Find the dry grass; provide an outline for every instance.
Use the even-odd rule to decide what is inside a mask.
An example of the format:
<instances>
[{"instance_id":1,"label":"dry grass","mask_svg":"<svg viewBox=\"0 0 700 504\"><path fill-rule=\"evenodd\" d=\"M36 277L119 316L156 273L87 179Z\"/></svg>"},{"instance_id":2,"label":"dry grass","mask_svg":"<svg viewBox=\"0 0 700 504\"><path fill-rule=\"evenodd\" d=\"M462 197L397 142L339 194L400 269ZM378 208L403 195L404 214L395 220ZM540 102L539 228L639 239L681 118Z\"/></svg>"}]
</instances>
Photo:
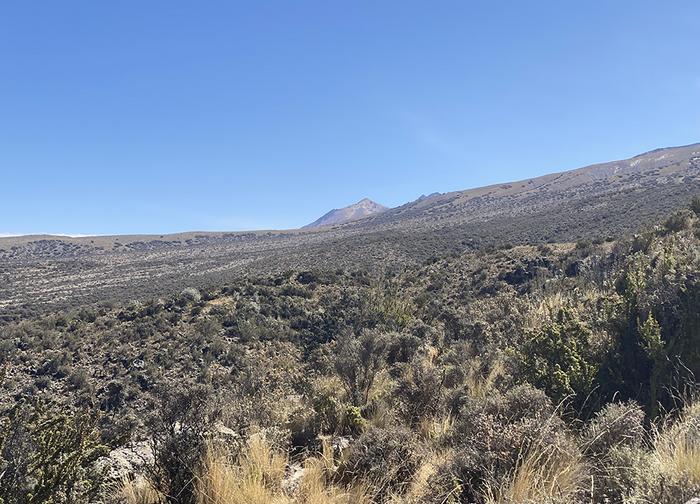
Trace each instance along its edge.
<instances>
[{"instance_id":1,"label":"dry grass","mask_svg":"<svg viewBox=\"0 0 700 504\"><path fill-rule=\"evenodd\" d=\"M678 420L666 428L656 437L654 445L654 458L661 473L676 481L685 481L693 485L700 485L700 402L687 407Z\"/></svg>"},{"instance_id":2,"label":"dry grass","mask_svg":"<svg viewBox=\"0 0 700 504\"><path fill-rule=\"evenodd\" d=\"M586 476L586 467L580 452L572 450L564 450L554 445L546 447L536 447L528 452L522 457L511 476L504 481L496 484L490 485L487 489L485 497L487 504L535 504L567 502L575 501L576 495L585 490Z\"/></svg>"},{"instance_id":3,"label":"dry grass","mask_svg":"<svg viewBox=\"0 0 700 504\"><path fill-rule=\"evenodd\" d=\"M317 457L310 457L305 462L297 485L285 485L288 463L287 457L276 451L260 436L253 436L243 454L237 461L213 448L209 449L197 486L198 504L370 504L363 489L358 486L346 488L333 485L333 475L335 468L332 449L326 441L323 445L323 453Z\"/></svg>"},{"instance_id":4,"label":"dry grass","mask_svg":"<svg viewBox=\"0 0 700 504\"><path fill-rule=\"evenodd\" d=\"M382 485L381 481L366 481L348 486L339 484L336 477L337 461L327 438L322 441L322 453L304 460L303 465L291 465L286 454L273 448L263 436L252 436L243 453L235 459L220 449L210 446L197 481L197 504L372 504L371 498ZM514 470L505 477L488 484L483 496L486 504L561 504L580 501L590 485L589 469L580 451L562 437L563 442L552 444L537 443L530 449L523 452ZM636 502L662 502L660 495L684 496L685 489L700 487L700 404L688 406L675 422L665 424L654 439L652 450L644 450L645 455L628 468L634 478L641 478ZM449 457L449 451L427 453L420 467L414 474L403 495L388 495L381 500L390 504L419 504L430 494L432 478ZM124 481L117 501L129 504L162 504L162 496L143 480ZM452 421L451 417L442 417L419 425L425 439L437 439L450 430Z\"/></svg>"},{"instance_id":5,"label":"dry grass","mask_svg":"<svg viewBox=\"0 0 700 504\"><path fill-rule=\"evenodd\" d=\"M369 426L384 428L392 424L394 420L390 405L386 398L391 395L394 384L388 370L384 369L377 374L369 393L368 402L374 404L371 412L366 419Z\"/></svg>"},{"instance_id":6,"label":"dry grass","mask_svg":"<svg viewBox=\"0 0 700 504\"><path fill-rule=\"evenodd\" d=\"M449 414L445 416L435 417L425 417L420 420L418 424L418 435L423 439L438 441L442 439L450 433L454 424L454 418Z\"/></svg>"},{"instance_id":7,"label":"dry grass","mask_svg":"<svg viewBox=\"0 0 700 504\"><path fill-rule=\"evenodd\" d=\"M148 481L142 478L134 480L126 478L121 482L117 491L117 501L127 504L160 504L163 500L163 496L156 490L152 487Z\"/></svg>"},{"instance_id":8,"label":"dry grass","mask_svg":"<svg viewBox=\"0 0 700 504\"><path fill-rule=\"evenodd\" d=\"M470 368L466 378L465 385L471 397L476 398L484 398L493 390L498 380L504 376L506 372L502 361L495 361L491 366L486 373L479 372L476 366Z\"/></svg>"},{"instance_id":9,"label":"dry grass","mask_svg":"<svg viewBox=\"0 0 700 504\"><path fill-rule=\"evenodd\" d=\"M392 496L387 500L388 504L420 504L426 502L426 496L430 495L431 491L431 480L438 472L439 468L449 460L451 454L448 449L447 451L435 451L428 455L415 473L405 494L401 496Z\"/></svg>"},{"instance_id":10,"label":"dry grass","mask_svg":"<svg viewBox=\"0 0 700 504\"><path fill-rule=\"evenodd\" d=\"M279 504L291 502L281 491L287 463L286 457L274 451L261 435L252 436L247 448L236 463L226 453L210 447L205 458L202 471L197 483L198 504L261 504L266 503Z\"/></svg>"},{"instance_id":11,"label":"dry grass","mask_svg":"<svg viewBox=\"0 0 700 504\"><path fill-rule=\"evenodd\" d=\"M252 436L242 455L235 460L225 451L212 446L207 450L200 473L196 481L197 504L372 504L363 487L359 485L347 487L337 485L332 481L336 469L332 448L327 441L323 441L323 451L319 456L306 459L297 485L288 485L288 458L280 452L273 449L263 436ZM162 496L146 483L126 480L120 485L118 502L129 504L159 504L163 502Z\"/></svg>"}]
</instances>

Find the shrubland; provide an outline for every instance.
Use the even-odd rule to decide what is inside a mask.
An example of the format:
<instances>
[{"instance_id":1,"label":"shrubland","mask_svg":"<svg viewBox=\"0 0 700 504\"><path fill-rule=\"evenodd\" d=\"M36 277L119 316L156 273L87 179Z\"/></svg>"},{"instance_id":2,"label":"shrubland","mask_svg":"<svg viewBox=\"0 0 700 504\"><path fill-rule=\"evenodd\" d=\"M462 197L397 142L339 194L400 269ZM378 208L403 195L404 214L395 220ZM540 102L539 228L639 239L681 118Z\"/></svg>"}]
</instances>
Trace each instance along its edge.
<instances>
[{"instance_id":1,"label":"shrubland","mask_svg":"<svg viewBox=\"0 0 700 504\"><path fill-rule=\"evenodd\" d=\"M292 271L242 279L223 287L185 290L175 296L114 305L95 305L26 317L0 326L0 503L114 503L475 503L482 504L571 503L681 503L700 494L700 408L696 378L700 373L700 200L690 207L642 234L611 240L481 249L382 272L328 270Z\"/></svg>"}]
</instances>

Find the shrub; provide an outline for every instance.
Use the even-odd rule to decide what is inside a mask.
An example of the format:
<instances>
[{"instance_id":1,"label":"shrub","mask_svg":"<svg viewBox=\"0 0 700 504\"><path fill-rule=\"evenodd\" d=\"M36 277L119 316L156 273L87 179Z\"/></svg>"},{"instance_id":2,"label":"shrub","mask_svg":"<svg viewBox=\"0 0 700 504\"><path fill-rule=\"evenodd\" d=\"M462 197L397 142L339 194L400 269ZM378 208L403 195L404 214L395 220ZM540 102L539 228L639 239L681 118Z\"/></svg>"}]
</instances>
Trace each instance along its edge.
<instances>
[{"instance_id":1,"label":"shrub","mask_svg":"<svg viewBox=\"0 0 700 504\"><path fill-rule=\"evenodd\" d=\"M687 210L683 210L675 213L668 217L664 224L665 229L670 232L678 232L689 228L690 224L691 217L691 213Z\"/></svg>"},{"instance_id":2,"label":"shrub","mask_svg":"<svg viewBox=\"0 0 700 504\"><path fill-rule=\"evenodd\" d=\"M417 425L424 418L434 416L438 410L444 386L444 375L428 358L421 356L416 356L410 363L402 366L403 371L397 381L395 392L395 397L403 417L413 426Z\"/></svg>"},{"instance_id":3,"label":"shrub","mask_svg":"<svg viewBox=\"0 0 700 504\"><path fill-rule=\"evenodd\" d=\"M315 415L315 423L319 432L325 434L338 432L340 428L342 417L341 405L335 396L324 390L320 390L314 397L313 402L313 408Z\"/></svg>"},{"instance_id":4,"label":"shrub","mask_svg":"<svg viewBox=\"0 0 700 504\"><path fill-rule=\"evenodd\" d=\"M163 390L159 407L148 423L154 455L154 463L152 467L147 468L147 476L154 488L165 497L168 504L196 504L195 478L200 468L200 462L205 454L206 442L218 415L212 408L209 390L202 386L178 390Z\"/></svg>"},{"instance_id":5,"label":"shrub","mask_svg":"<svg viewBox=\"0 0 700 504\"><path fill-rule=\"evenodd\" d=\"M108 451L100 444L98 432L90 415L79 413L65 414L54 404L39 399L18 403L0 419L0 503L7 504L72 503L87 503L98 494L103 478L101 473L92 470L93 463Z\"/></svg>"},{"instance_id":6,"label":"shrub","mask_svg":"<svg viewBox=\"0 0 700 504\"><path fill-rule=\"evenodd\" d=\"M700 196L695 196L692 200L690 206L691 211L698 217L700 217Z\"/></svg>"},{"instance_id":7,"label":"shrub","mask_svg":"<svg viewBox=\"0 0 700 504\"><path fill-rule=\"evenodd\" d=\"M384 365L387 341L383 335L374 330L364 330L359 337L347 332L339 338L336 351L335 368L336 372L342 381L353 404L360 407L367 403L372 386L377 375Z\"/></svg>"},{"instance_id":8,"label":"shrub","mask_svg":"<svg viewBox=\"0 0 700 504\"><path fill-rule=\"evenodd\" d=\"M613 448L638 444L644 439L645 432L644 425L644 412L637 403L631 401L623 403L612 403L605 406L585 428L582 434L582 445L587 453L599 457L608 454Z\"/></svg>"},{"instance_id":9,"label":"shrub","mask_svg":"<svg viewBox=\"0 0 700 504\"><path fill-rule=\"evenodd\" d=\"M553 322L532 333L526 342L518 351L518 358L524 377L535 386L544 390L557 403L572 398L573 410L581 414L595 388L597 374L600 362L594 354L591 342L591 331L569 310L562 308Z\"/></svg>"},{"instance_id":10,"label":"shrub","mask_svg":"<svg viewBox=\"0 0 700 504\"><path fill-rule=\"evenodd\" d=\"M178 303L181 307L191 303L196 303L201 300L201 296L200 292L196 289L192 287L188 287L183 290L180 294L178 299Z\"/></svg>"},{"instance_id":11,"label":"shrub","mask_svg":"<svg viewBox=\"0 0 700 504\"><path fill-rule=\"evenodd\" d=\"M400 333L394 333L388 336L387 351L387 362L390 364L409 362L417 352L422 344L422 340L418 337L412 334Z\"/></svg>"},{"instance_id":12,"label":"shrub","mask_svg":"<svg viewBox=\"0 0 700 504\"><path fill-rule=\"evenodd\" d=\"M643 465L641 461L646 457L643 448L646 435L644 424L644 412L636 402L609 403L586 425L581 434L580 444L585 454L592 458L592 474L594 478L593 496L594 502L622 502L633 486L633 467Z\"/></svg>"},{"instance_id":13,"label":"shrub","mask_svg":"<svg viewBox=\"0 0 700 504\"><path fill-rule=\"evenodd\" d=\"M414 473L418 467L420 462L415 436L408 430L402 427L396 426L384 429L373 427L357 439L350 447L347 456L341 463L339 470L340 480L346 484L362 482L372 489L376 500L381 501L382 497L392 493L401 494L406 490Z\"/></svg>"},{"instance_id":14,"label":"shrub","mask_svg":"<svg viewBox=\"0 0 700 504\"><path fill-rule=\"evenodd\" d=\"M367 423L365 419L363 418L361 408L357 406L348 406L345 410L343 415L342 422L343 430L350 433L355 434L362 432L365 428Z\"/></svg>"},{"instance_id":15,"label":"shrub","mask_svg":"<svg viewBox=\"0 0 700 504\"><path fill-rule=\"evenodd\" d=\"M542 391L526 384L514 387L502 395L495 391L483 398L468 398L457 419L452 434L446 438L447 445L457 448L457 454L441 468L441 481L451 481L447 475L459 483L459 498L466 502L472 502L487 489L487 485L505 479L515 471L522 455L537 447L543 451L561 443L565 429L550 400Z\"/></svg>"}]
</instances>

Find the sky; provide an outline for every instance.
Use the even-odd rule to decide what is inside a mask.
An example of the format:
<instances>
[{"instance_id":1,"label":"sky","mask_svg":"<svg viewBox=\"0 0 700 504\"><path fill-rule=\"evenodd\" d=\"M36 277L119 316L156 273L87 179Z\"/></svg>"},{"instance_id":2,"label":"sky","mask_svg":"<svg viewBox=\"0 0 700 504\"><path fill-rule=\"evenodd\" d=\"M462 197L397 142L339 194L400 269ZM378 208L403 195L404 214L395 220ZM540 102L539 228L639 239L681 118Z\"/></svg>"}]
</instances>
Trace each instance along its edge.
<instances>
[{"instance_id":1,"label":"sky","mask_svg":"<svg viewBox=\"0 0 700 504\"><path fill-rule=\"evenodd\" d=\"M659 147L700 142L700 4L697 0L483 1L235 1L121 0L117 2L8 0L0 3L0 234L105 234L164 233L191 230L281 229L302 226L326 212L367 197L392 207L432 192L444 192L521 179L626 157Z\"/></svg>"}]
</instances>

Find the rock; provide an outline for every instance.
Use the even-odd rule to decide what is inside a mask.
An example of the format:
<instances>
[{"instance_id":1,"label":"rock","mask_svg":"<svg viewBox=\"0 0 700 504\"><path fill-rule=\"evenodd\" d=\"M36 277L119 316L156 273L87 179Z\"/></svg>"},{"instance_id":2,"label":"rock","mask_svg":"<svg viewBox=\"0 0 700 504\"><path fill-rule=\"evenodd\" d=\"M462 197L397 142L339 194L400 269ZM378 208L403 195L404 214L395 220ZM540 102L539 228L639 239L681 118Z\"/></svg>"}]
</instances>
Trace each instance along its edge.
<instances>
[{"instance_id":1,"label":"rock","mask_svg":"<svg viewBox=\"0 0 700 504\"><path fill-rule=\"evenodd\" d=\"M140 442L112 450L108 455L97 460L96 465L96 469L104 474L109 480L120 481L132 477L141 471L143 467L154 462L154 456L151 445L146 442Z\"/></svg>"},{"instance_id":2,"label":"rock","mask_svg":"<svg viewBox=\"0 0 700 504\"><path fill-rule=\"evenodd\" d=\"M685 504L700 504L700 498L696 498L698 497L694 498L693 498L687 501Z\"/></svg>"},{"instance_id":3,"label":"rock","mask_svg":"<svg viewBox=\"0 0 700 504\"><path fill-rule=\"evenodd\" d=\"M294 495L297 491L301 482L306 471L304 467L299 464L291 464L287 469L287 474L282 482L282 487L285 492L290 495Z\"/></svg>"},{"instance_id":4,"label":"rock","mask_svg":"<svg viewBox=\"0 0 700 504\"><path fill-rule=\"evenodd\" d=\"M235 438L239 437L238 433L232 429L226 426L222 422L218 421L214 426L215 433L225 436L229 436Z\"/></svg>"},{"instance_id":5,"label":"rock","mask_svg":"<svg viewBox=\"0 0 700 504\"><path fill-rule=\"evenodd\" d=\"M344 450L350 446L351 440L353 438L346 436L340 436L332 438L331 442L331 446L333 450L335 458L337 458L341 456Z\"/></svg>"}]
</instances>

